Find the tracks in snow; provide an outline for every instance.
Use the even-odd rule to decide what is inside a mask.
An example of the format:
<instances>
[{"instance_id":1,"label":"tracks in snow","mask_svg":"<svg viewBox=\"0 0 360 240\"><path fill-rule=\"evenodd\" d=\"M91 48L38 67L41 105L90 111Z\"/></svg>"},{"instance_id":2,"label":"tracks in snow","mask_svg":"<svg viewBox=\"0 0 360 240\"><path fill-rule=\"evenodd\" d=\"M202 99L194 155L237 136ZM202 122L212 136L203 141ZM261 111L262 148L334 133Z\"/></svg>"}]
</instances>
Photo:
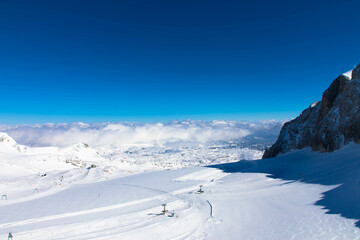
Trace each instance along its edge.
<instances>
[{"instance_id":1,"label":"tracks in snow","mask_svg":"<svg viewBox=\"0 0 360 240\"><path fill-rule=\"evenodd\" d=\"M10 229L18 230L16 234L17 238L22 239L36 238L57 239L112 239L116 238L127 239L145 239L154 232L158 233L157 239L193 239L194 235L198 239L202 238L203 233L199 227L205 223L209 216L209 205L210 207L210 215L213 219L213 211L211 203L202 199L202 195L188 194L198 188L198 184L173 191L168 192L154 188L144 187L140 185L130 184L121 184L125 186L147 189L156 192L157 195L150 197L128 202L90 209L17 221L0 224L0 233L6 233ZM213 183L227 174L215 169L203 169L172 180L175 181L191 181L195 180L204 185ZM167 216L159 216L155 214L161 211L161 202L167 202L167 209L174 211L181 216L178 218L171 218ZM80 219L78 222L70 223L72 219ZM131 209L128 212L123 209Z\"/></svg>"}]
</instances>

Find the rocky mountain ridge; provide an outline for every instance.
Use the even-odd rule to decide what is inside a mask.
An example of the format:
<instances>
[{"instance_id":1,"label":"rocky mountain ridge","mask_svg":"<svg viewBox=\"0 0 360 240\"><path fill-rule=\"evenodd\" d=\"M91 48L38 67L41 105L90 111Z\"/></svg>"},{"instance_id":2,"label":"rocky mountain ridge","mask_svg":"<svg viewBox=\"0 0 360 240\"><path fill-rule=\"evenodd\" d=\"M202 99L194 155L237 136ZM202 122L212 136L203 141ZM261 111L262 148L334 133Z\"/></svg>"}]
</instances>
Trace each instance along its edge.
<instances>
[{"instance_id":1,"label":"rocky mountain ridge","mask_svg":"<svg viewBox=\"0 0 360 240\"><path fill-rule=\"evenodd\" d=\"M338 149L350 142L360 143L360 64L352 70L351 78L343 74L336 78L331 84L327 90L323 93L322 100L314 103L306 109L296 118L289 122L285 123L276 142L268 149L264 153L263 158L270 158L289 151L309 147L315 151L326 152L330 152Z\"/></svg>"}]
</instances>

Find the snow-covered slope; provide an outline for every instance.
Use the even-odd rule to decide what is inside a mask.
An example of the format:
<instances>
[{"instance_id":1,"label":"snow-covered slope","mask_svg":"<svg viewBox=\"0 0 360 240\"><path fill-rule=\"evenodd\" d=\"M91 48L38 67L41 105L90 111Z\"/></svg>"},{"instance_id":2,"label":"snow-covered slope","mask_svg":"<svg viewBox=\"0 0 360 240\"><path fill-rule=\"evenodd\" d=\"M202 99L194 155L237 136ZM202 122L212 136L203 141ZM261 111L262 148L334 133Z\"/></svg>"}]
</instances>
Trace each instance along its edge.
<instances>
[{"instance_id":1,"label":"snow-covered slope","mask_svg":"<svg viewBox=\"0 0 360 240\"><path fill-rule=\"evenodd\" d=\"M349 209L358 210L358 204L353 204L358 198L358 179L360 152L359 145L353 144L333 153L323 154L312 152L308 149L288 154L278 158L254 161L244 161L207 167L196 167L165 171L148 172L101 181L97 181L97 174L105 174L105 172L96 172L98 168L82 169L75 169L63 175L59 172L51 172L45 177L34 175L16 179L8 186L2 186L1 192L7 194L7 200L0 200L0 237L5 239L8 232L12 232L15 239L187 239L257 239L268 240L349 239L359 239L360 231L354 224L357 220L344 218L337 214L328 214L323 205L332 211L328 204L337 204L340 210ZM343 202L345 198L353 196L354 202ZM273 174L283 179L269 178L268 173ZM162 213L163 208L162 204L166 204L166 213ZM203 193L198 193L201 184ZM52 181L58 177L57 184ZM300 177L302 181L292 179Z\"/></svg>"},{"instance_id":2,"label":"snow-covered slope","mask_svg":"<svg viewBox=\"0 0 360 240\"><path fill-rule=\"evenodd\" d=\"M183 168L193 166L202 166L210 164L233 162L242 159L256 159L260 157L264 149L274 138L282 123L277 122L250 123L226 122L190 122L172 123L170 128L165 126L166 130L179 128L184 135L199 134L209 132L207 136L214 136L206 140L200 136L178 138L172 133L162 137L153 136L149 137L149 133L154 133L154 128L161 133L166 133L159 124L154 125L134 124L137 126L127 127L127 131L147 136L134 141L124 142L130 133L122 136L123 131L116 130L126 128L121 124L60 124L54 125L50 124L21 127L19 126L11 127L1 126L24 142L30 143L28 139L32 139L30 144L26 146L19 144L6 133L0 133L0 190L7 189L6 193L13 197L24 197L24 191L32 192L36 190L41 192L57 185L66 186L79 183L99 181L147 171ZM240 138L228 139L230 132L239 127L253 130L246 130L247 134ZM82 131L80 139L87 138L93 145L83 142L73 144L76 131ZM46 139L62 139L64 142L58 146L55 145L56 141L50 141L47 147L39 143ZM219 138L221 130L229 133L228 137ZM113 144L107 144L118 137L123 139ZM161 143L155 139L164 139ZM40 137L34 139L32 134ZM231 136L238 136L237 132ZM101 143L96 144L97 140Z\"/></svg>"},{"instance_id":3,"label":"snow-covered slope","mask_svg":"<svg viewBox=\"0 0 360 240\"><path fill-rule=\"evenodd\" d=\"M330 214L339 214L345 217L360 220L360 203L359 205L360 193L358 190L360 186L359 176L360 170L360 144L351 143L337 151L329 153L312 152L310 148L295 151L273 158L254 161L242 161L237 163L233 163L214 166L227 172L252 172L269 174L273 177L280 178L285 180L298 181L311 184L319 184L327 186L337 186L332 190L324 193L324 198L315 203L327 209ZM356 226L360 227L360 221L358 221Z\"/></svg>"}]
</instances>

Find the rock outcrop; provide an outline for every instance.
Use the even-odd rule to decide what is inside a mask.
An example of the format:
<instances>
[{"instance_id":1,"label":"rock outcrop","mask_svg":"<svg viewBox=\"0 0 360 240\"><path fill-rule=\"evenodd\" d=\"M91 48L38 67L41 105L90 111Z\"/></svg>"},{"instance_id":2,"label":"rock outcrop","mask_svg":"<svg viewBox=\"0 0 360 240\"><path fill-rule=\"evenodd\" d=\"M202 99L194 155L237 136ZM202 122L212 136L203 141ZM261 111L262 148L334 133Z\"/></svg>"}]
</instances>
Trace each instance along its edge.
<instances>
[{"instance_id":1,"label":"rock outcrop","mask_svg":"<svg viewBox=\"0 0 360 240\"><path fill-rule=\"evenodd\" d=\"M314 103L300 114L301 115L289 122L285 123L277 140L272 147L265 151L263 158L269 158L277 156L279 154L288 152L292 150L310 147L315 151L330 152L338 149L342 146L351 142L360 143L360 64L352 72L351 79L345 75L341 75L333 81L328 89L323 93L322 100Z\"/></svg>"}]
</instances>

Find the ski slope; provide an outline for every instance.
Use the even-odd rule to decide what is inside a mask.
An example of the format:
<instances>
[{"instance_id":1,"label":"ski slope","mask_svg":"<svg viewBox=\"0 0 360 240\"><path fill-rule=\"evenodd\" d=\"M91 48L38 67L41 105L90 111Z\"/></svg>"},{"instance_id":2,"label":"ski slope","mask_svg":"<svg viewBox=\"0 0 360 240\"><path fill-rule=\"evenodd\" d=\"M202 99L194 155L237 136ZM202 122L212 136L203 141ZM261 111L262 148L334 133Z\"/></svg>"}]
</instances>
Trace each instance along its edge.
<instances>
[{"instance_id":1,"label":"ski slope","mask_svg":"<svg viewBox=\"0 0 360 240\"><path fill-rule=\"evenodd\" d=\"M273 159L242 161L209 166L199 166L147 171L143 171L143 166L134 171L134 165L128 169L126 164L119 168L113 168L112 162L103 158L93 149L84 144L79 144L66 148L47 147L43 148L33 148L19 145L8 136L3 135L0 145L0 195L7 195L0 202L0 239L6 239L9 232L13 233L15 239L205 239L268 239L291 240L326 239L360 239L360 229L355 226L360 217L359 199L360 145L351 144L336 152L321 154L308 149L292 152ZM96 167L89 167L91 163L97 163ZM163 213L163 203L167 211ZM201 186L203 193L199 192Z\"/></svg>"},{"instance_id":2,"label":"ski slope","mask_svg":"<svg viewBox=\"0 0 360 240\"><path fill-rule=\"evenodd\" d=\"M17 197L9 194L8 199L0 201L0 237L5 239L8 232L13 232L15 239L310 239L335 239L359 239L360 230L354 226L355 220L343 218L339 215L325 214L326 210L313 204L322 197L322 193L337 187L303 183L298 181L292 182L269 178L265 173L225 173L217 168L195 167L185 169L143 173L102 181L90 180L95 176L91 172L83 176L87 183L76 183L69 186L53 185L48 180L48 188L34 193L27 189ZM164 202L168 211L165 215L161 214ZM198 194L199 185L203 185L204 193ZM46 186L46 177L41 179ZM24 188L31 188L22 182ZM2 189L3 193L10 189ZM33 183L28 181L29 186Z\"/></svg>"}]
</instances>

